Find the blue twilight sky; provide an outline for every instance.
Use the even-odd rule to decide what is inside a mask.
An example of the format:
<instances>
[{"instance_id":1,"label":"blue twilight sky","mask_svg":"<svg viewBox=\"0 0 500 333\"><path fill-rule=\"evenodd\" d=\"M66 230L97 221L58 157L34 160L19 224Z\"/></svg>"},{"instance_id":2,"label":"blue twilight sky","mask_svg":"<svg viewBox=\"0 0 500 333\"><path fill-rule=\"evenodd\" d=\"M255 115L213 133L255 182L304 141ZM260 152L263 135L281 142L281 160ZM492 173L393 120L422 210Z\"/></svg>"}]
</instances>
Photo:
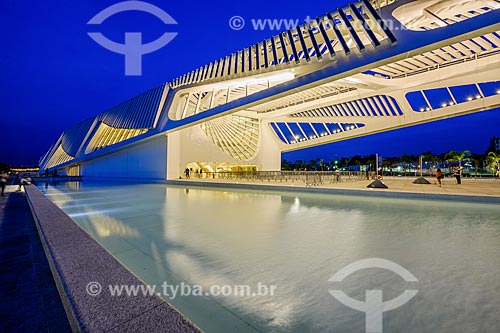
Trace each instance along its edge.
<instances>
[{"instance_id":1,"label":"blue twilight sky","mask_svg":"<svg viewBox=\"0 0 500 333\"><path fill-rule=\"evenodd\" d=\"M347 1L312 1L303 3L257 0L250 2L229 0L207 1L169 1L153 0L147 1L161 8L177 21L178 25L165 25L158 19L148 14L134 11L115 14L98 27L87 25L88 21L103 9L120 1L103 0L85 1L51 0L42 1L24 0L3 0L0 4L0 25L2 33L2 51L0 55L0 70L1 130L0 161L18 165L36 165L37 161L64 129L136 95L216 59L277 33L269 29L257 30L252 29L251 19L298 19L303 22L308 15L314 17L343 5ZM377 152L385 156L431 150L435 152L468 149L483 153L491 136L500 136L500 110L495 110L439 122L286 154L285 158L296 159L330 158ZM178 36L162 49L143 57L142 76L124 76L124 56L110 52L97 44L87 36L87 32L101 32L108 38L119 43L124 42L124 32L142 32L144 42L154 41L165 32L177 32ZM229 27L230 18L237 15L246 19L246 26L237 32Z\"/></svg>"}]
</instances>

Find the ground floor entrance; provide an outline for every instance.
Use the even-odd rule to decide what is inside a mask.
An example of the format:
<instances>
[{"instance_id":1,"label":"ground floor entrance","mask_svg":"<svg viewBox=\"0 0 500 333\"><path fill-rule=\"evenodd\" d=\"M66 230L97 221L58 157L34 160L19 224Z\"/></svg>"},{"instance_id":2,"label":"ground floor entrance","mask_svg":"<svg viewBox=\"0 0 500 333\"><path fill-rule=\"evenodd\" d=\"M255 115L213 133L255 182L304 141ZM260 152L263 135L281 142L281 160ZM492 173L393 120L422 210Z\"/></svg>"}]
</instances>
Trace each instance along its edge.
<instances>
[{"instance_id":1,"label":"ground floor entrance","mask_svg":"<svg viewBox=\"0 0 500 333\"><path fill-rule=\"evenodd\" d=\"M188 162L185 167L183 176L187 178L200 178L215 177L215 174L234 173L243 173L259 171L262 169L259 165L251 164L244 164L220 162Z\"/></svg>"}]
</instances>

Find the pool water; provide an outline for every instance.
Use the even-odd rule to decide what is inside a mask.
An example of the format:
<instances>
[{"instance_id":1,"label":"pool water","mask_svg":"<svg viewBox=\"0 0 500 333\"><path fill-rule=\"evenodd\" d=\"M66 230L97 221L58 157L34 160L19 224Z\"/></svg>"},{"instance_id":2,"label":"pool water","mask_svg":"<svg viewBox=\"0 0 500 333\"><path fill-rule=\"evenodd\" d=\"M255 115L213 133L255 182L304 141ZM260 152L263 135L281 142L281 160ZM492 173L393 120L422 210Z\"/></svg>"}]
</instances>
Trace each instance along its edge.
<instances>
[{"instance_id":1,"label":"pool water","mask_svg":"<svg viewBox=\"0 0 500 333\"><path fill-rule=\"evenodd\" d=\"M165 297L169 302L206 332L365 332L365 313L346 306L332 296L328 290L341 290L351 297L364 302L366 290L382 290L384 302L393 299L408 289L418 290L417 294L404 305L383 314L383 332L498 332L500 328L500 209L499 205L443 201L415 200L282 192L169 186L161 184L120 184L62 183L56 186L40 186L43 192L130 270L148 284L160 285L165 281L172 285L182 283L206 287L230 285L275 286L274 295L258 296L218 295ZM379 258L389 260L405 268L417 278L419 282L408 282L393 272L378 268L363 269L349 275L341 282L328 282L332 275L351 263L368 258Z\"/></svg>"}]
</instances>

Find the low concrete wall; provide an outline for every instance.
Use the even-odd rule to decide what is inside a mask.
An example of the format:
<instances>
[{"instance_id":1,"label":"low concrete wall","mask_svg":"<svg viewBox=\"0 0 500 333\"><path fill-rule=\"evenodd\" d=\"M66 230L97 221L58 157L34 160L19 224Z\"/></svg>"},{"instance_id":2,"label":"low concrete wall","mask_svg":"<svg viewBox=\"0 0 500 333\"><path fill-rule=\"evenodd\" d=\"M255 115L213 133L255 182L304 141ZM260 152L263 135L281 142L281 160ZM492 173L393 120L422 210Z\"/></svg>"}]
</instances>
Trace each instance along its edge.
<instances>
[{"instance_id":1,"label":"low concrete wall","mask_svg":"<svg viewBox=\"0 0 500 333\"><path fill-rule=\"evenodd\" d=\"M51 176L47 177L43 176L44 177L32 177L32 180L35 182L55 182L74 181L81 181L83 177L79 176Z\"/></svg>"},{"instance_id":2,"label":"low concrete wall","mask_svg":"<svg viewBox=\"0 0 500 333\"><path fill-rule=\"evenodd\" d=\"M472 195L423 193L411 192L392 191L389 189L381 189L377 190L367 189L350 189L334 188L318 187L294 186L278 185L271 183L266 185L262 184L236 183L211 181L181 180L166 180L165 184L187 187L194 186L199 187L228 188L287 192L328 194L358 196L377 197L400 198L407 199L438 200L464 202L489 203L500 204L500 197Z\"/></svg>"},{"instance_id":3,"label":"low concrete wall","mask_svg":"<svg viewBox=\"0 0 500 333\"><path fill-rule=\"evenodd\" d=\"M112 256L62 211L47 198L34 186L26 186L27 198L33 214L41 240L73 331L80 332L201 332L197 327L170 305L158 296L111 296L107 285L139 285L144 284ZM87 292L87 286L92 282L98 282L102 287L102 292L94 297Z\"/></svg>"}]
</instances>

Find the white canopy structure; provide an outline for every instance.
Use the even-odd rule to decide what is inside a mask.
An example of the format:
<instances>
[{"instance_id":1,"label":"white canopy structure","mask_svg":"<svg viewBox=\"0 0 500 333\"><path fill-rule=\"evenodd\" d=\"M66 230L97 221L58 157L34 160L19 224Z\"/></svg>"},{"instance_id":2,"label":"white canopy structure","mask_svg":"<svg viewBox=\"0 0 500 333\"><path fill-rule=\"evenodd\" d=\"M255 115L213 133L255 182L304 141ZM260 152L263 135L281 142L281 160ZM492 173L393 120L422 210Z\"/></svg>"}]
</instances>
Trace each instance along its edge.
<instances>
[{"instance_id":1,"label":"white canopy structure","mask_svg":"<svg viewBox=\"0 0 500 333\"><path fill-rule=\"evenodd\" d=\"M361 0L351 4L210 63L108 110L65 131L40 161L41 169L57 170L61 174L106 177L166 179L178 178L189 164L212 172L221 167L251 167L257 170L280 170L281 153L499 107L500 99L500 2L493 0L425 0L373 1Z\"/></svg>"}]
</instances>

